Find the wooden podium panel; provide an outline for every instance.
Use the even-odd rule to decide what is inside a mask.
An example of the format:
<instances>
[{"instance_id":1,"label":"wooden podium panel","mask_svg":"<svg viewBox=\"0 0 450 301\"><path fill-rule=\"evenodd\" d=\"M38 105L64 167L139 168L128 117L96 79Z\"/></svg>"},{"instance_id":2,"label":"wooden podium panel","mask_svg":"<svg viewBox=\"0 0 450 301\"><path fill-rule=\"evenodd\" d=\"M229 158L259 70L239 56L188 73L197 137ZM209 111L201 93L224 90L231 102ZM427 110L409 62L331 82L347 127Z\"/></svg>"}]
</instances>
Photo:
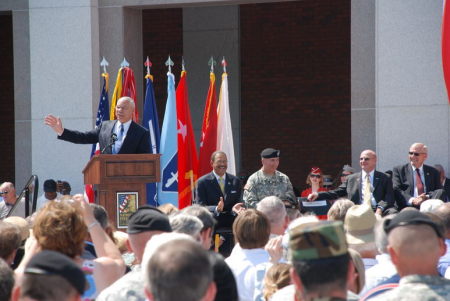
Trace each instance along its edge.
<instances>
[{"instance_id":1,"label":"wooden podium panel","mask_svg":"<svg viewBox=\"0 0 450 301\"><path fill-rule=\"evenodd\" d=\"M118 229L124 228L127 216L131 214L136 208L147 203L146 196L146 183L160 182L160 154L104 154L94 156L88 163L83 170L85 184L93 184L96 192L96 203L104 206L108 213L110 219Z\"/></svg>"}]
</instances>

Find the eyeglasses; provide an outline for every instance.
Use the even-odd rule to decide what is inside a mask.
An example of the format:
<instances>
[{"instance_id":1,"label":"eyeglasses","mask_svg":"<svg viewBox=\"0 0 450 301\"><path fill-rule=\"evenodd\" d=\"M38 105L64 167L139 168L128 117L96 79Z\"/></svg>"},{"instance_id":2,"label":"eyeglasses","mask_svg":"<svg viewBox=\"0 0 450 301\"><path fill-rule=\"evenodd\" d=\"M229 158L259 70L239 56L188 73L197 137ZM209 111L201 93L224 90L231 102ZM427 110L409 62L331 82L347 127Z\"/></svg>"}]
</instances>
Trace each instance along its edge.
<instances>
[{"instance_id":1,"label":"eyeglasses","mask_svg":"<svg viewBox=\"0 0 450 301\"><path fill-rule=\"evenodd\" d=\"M341 176L342 177L347 177L348 176L352 174L346 174L342 173Z\"/></svg>"},{"instance_id":2,"label":"eyeglasses","mask_svg":"<svg viewBox=\"0 0 450 301\"><path fill-rule=\"evenodd\" d=\"M315 178L321 178L321 175L317 174L310 174L310 177Z\"/></svg>"},{"instance_id":3,"label":"eyeglasses","mask_svg":"<svg viewBox=\"0 0 450 301\"><path fill-rule=\"evenodd\" d=\"M8 191L1 191L0 194L8 194L10 192Z\"/></svg>"},{"instance_id":4,"label":"eyeglasses","mask_svg":"<svg viewBox=\"0 0 450 301\"><path fill-rule=\"evenodd\" d=\"M362 157L361 156L360 161L368 161L372 158L365 157Z\"/></svg>"},{"instance_id":5,"label":"eyeglasses","mask_svg":"<svg viewBox=\"0 0 450 301\"><path fill-rule=\"evenodd\" d=\"M425 153L410 152L407 153L410 155L419 156L420 155Z\"/></svg>"}]
</instances>

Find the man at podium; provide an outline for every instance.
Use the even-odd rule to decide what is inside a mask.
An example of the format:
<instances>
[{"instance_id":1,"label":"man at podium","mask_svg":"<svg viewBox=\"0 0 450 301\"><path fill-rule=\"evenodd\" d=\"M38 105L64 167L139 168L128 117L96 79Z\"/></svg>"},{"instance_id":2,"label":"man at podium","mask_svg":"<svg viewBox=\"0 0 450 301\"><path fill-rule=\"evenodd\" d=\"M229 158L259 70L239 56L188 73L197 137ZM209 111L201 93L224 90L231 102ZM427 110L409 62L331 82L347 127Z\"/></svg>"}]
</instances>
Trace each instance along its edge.
<instances>
[{"instance_id":1,"label":"man at podium","mask_svg":"<svg viewBox=\"0 0 450 301\"><path fill-rule=\"evenodd\" d=\"M101 153L108 154L131 154L150 153L150 147L149 132L143 127L131 120L135 109L134 101L129 97L123 97L118 100L115 111L118 120L113 120L103 121L99 127L87 132L81 132L64 128L60 118L50 115L45 116L45 124L51 127L58 135L58 139L80 144L90 144L99 143Z\"/></svg>"}]
</instances>

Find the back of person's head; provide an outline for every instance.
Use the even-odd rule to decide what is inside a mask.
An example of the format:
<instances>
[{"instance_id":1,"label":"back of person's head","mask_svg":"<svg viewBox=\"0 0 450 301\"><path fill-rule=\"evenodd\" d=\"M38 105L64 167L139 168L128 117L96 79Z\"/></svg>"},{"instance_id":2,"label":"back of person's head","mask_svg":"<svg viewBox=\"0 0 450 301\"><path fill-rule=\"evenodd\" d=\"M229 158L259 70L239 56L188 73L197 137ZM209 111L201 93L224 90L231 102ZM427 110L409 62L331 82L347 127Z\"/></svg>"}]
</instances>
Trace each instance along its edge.
<instances>
[{"instance_id":1,"label":"back of person's head","mask_svg":"<svg viewBox=\"0 0 450 301\"><path fill-rule=\"evenodd\" d=\"M211 245L214 229L216 222L215 218L213 216L206 207L198 205L193 205L183 209L181 212L183 214L190 215L199 218L203 225L200 234L202 239L202 243L205 249L209 249Z\"/></svg>"},{"instance_id":2,"label":"back of person's head","mask_svg":"<svg viewBox=\"0 0 450 301\"><path fill-rule=\"evenodd\" d=\"M237 301L239 300L236 280L233 273L228 265L224 260L221 254L214 252L208 252L212 267L213 268L214 280L217 288L217 292L214 301Z\"/></svg>"},{"instance_id":3,"label":"back of person's head","mask_svg":"<svg viewBox=\"0 0 450 301\"><path fill-rule=\"evenodd\" d=\"M12 216L5 218L3 221L7 223L9 223L15 225L19 228L21 236L22 241L26 240L29 237L30 233L30 228L29 224L27 220L21 217L17 216Z\"/></svg>"},{"instance_id":4,"label":"back of person's head","mask_svg":"<svg viewBox=\"0 0 450 301\"><path fill-rule=\"evenodd\" d=\"M172 216L171 215L176 213L180 210L172 204L170 203L166 203L157 207L158 209L168 216Z\"/></svg>"},{"instance_id":5,"label":"back of person's head","mask_svg":"<svg viewBox=\"0 0 450 301\"><path fill-rule=\"evenodd\" d=\"M287 215L285 206L282 200L275 196L268 196L263 199L257 204L256 209L261 212L265 214L269 221L271 226L271 232L277 234L283 234L285 229L287 226L286 214ZM277 229L279 233L275 233Z\"/></svg>"},{"instance_id":6,"label":"back of person's head","mask_svg":"<svg viewBox=\"0 0 450 301\"><path fill-rule=\"evenodd\" d=\"M113 231L114 233L113 227L110 223L108 214L106 210L103 206L93 203L88 204L93 208L93 211L95 219L115 244L117 244L116 237L115 239Z\"/></svg>"},{"instance_id":7,"label":"back of person's head","mask_svg":"<svg viewBox=\"0 0 450 301\"><path fill-rule=\"evenodd\" d=\"M154 235L173 231L170 225L169 218L165 214L155 207L147 205L138 208L138 210L131 215L128 220L128 226L127 230L129 245L135 255L138 262L142 261L142 257L148 240Z\"/></svg>"},{"instance_id":8,"label":"back of person's head","mask_svg":"<svg viewBox=\"0 0 450 301\"><path fill-rule=\"evenodd\" d=\"M345 217L344 226L349 247L359 252L363 258L374 258L377 253L377 248L375 244L374 229L376 222L376 217L371 207L363 204L364 205L355 205L349 208Z\"/></svg>"},{"instance_id":9,"label":"back of person's head","mask_svg":"<svg viewBox=\"0 0 450 301\"><path fill-rule=\"evenodd\" d=\"M350 259L343 227L341 221L318 221L320 222L305 223L293 228L289 232L290 239L289 243L290 255L295 271L293 280L298 290L305 296L311 293L316 294L320 292L322 297L332 296L333 293L338 292L345 293L347 289L347 281L349 270L349 263Z\"/></svg>"},{"instance_id":10,"label":"back of person's head","mask_svg":"<svg viewBox=\"0 0 450 301\"><path fill-rule=\"evenodd\" d=\"M86 283L84 273L72 259L60 253L52 251L45 250L35 255L34 255L25 268L20 286L20 300L53 301L63 301L74 300L83 294Z\"/></svg>"},{"instance_id":11,"label":"back of person's head","mask_svg":"<svg viewBox=\"0 0 450 301\"><path fill-rule=\"evenodd\" d=\"M197 204L184 208L180 213L185 214L193 216L198 217L203 224L202 232L203 231L207 229L211 229L214 230L214 227L216 223L216 221L213 216L209 211L208 209L203 206L197 205Z\"/></svg>"},{"instance_id":12,"label":"back of person's head","mask_svg":"<svg viewBox=\"0 0 450 301\"><path fill-rule=\"evenodd\" d=\"M13 271L6 262L2 259L0 259L0 300L6 300L4 301L10 300L15 281L14 278L14 273Z\"/></svg>"},{"instance_id":13,"label":"back of person's head","mask_svg":"<svg viewBox=\"0 0 450 301\"><path fill-rule=\"evenodd\" d=\"M352 249L348 249L349 254L355 270L354 273L354 278L352 279L352 283L348 283L348 286L349 290L350 290L356 294L360 293L364 287L365 283L365 268L364 263L360 254L356 251Z\"/></svg>"},{"instance_id":14,"label":"back of person's head","mask_svg":"<svg viewBox=\"0 0 450 301\"><path fill-rule=\"evenodd\" d=\"M74 203L62 201L60 202L48 202L39 211L34 221L33 232L40 246L44 250L53 250L64 254L72 258L82 254L84 246L84 242L87 236L88 232L81 213L74 205Z\"/></svg>"},{"instance_id":15,"label":"back of person's head","mask_svg":"<svg viewBox=\"0 0 450 301\"><path fill-rule=\"evenodd\" d=\"M185 239L176 239L168 242L158 247L151 257L145 270L146 276L146 292L150 299L156 301L176 301L181 300L188 301L213 300L215 295L215 285L213 281L213 272L207 251L202 248L201 245L194 241Z\"/></svg>"},{"instance_id":16,"label":"back of person's head","mask_svg":"<svg viewBox=\"0 0 450 301\"><path fill-rule=\"evenodd\" d=\"M10 264L14 258L15 252L20 246L22 240L20 231L18 227L12 224L0 220L0 258L1 258Z\"/></svg>"},{"instance_id":17,"label":"back of person's head","mask_svg":"<svg viewBox=\"0 0 450 301\"><path fill-rule=\"evenodd\" d=\"M423 213L431 212L435 210L445 203L442 200L438 199L429 199L427 200L426 200L420 204L420 212L425 212Z\"/></svg>"},{"instance_id":18,"label":"back of person's head","mask_svg":"<svg viewBox=\"0 0 450 301\"><path fill-rule=\"evenodd\" d=\"M203 227L203 224L200 219L194 216L181 213L170 217L169 219L173 232L182 233L188 234L198 240L201 240L200 233Z\"/></svg>"},{"instance_id":19,"label":"back of person's head","mask_svg":"<svg viewBox=\"0 0 450 301\"><path fill-rule=\"evenodd\" d=\"M328 221L329 220L338 220L344 222L346 214L349 208L355 205L353 202L348 199L343 198L339 198L341 199L336 200L330 208L327 214Z\"/></svg>"},{"instance_id":20,"label":"back of person's head","mask_svg":"<svg viewBox=\"0 0 450 301\"><path fill-rule=\"evenodd\" d=\"M445 254L445 244L443 239L444 235L442 226L438 226L429 216L416 210L414 211L409 210L407 211L402 211L393 218L384 222L384 228L388 235L388 249L393 262L396 267L398 272L401 277L412 274L418 274L427 275L436 273L436 268L439 258Z\"/></svg>"},{"instance_id":21,"label":"back of person's head","mask_svg":"<svg viewBox=\"0 0 450 301\"><path fill-rule=\"evenodd\" d=\"M291 265L286 263L276 263L268 269L264 278L264 284L263 293L265 300L269 300L276 291L290 284L291 283L290 272Z\"/></svg>"},{"instance_id":22,"label":"back of person's head","mask_svg":"<svg viewBox=\"0 0 450 301\"><path fill-rule=\"evenodd\" d=\"M446 237L449 238L450 238L450 203L444 203L444 204L440 206L431 213L433 213L441 218L442 222L446 229Z\"/></svg>"},{"instance_id":23,"label":"back of person's head","mask_svg":"<svg viewBox=\"0 0 450 301\"><path fill-rule=\"evenodd\" d=\"M379 254L388 254L388 248L387 250L388 242L387 235L383 227L385 220L392 219L395 215L396 214L393 214L386 216L379 220L377 222L374 229L375 244L377 248Z\"/></svg>"},{"instance_id":24,"label":"back of person's head","mask_svg":"<svg viewBox=\"0 0 450 301\"><path fill-rule=\"evenodd\" d=\"M261 212L254 209L249 209L238 215L233 224L233 234L236 240L240 245L244 249L248 249L263 248L269 240L270 232L270 224L268 218Z\"/></svg>"}]
</instances>

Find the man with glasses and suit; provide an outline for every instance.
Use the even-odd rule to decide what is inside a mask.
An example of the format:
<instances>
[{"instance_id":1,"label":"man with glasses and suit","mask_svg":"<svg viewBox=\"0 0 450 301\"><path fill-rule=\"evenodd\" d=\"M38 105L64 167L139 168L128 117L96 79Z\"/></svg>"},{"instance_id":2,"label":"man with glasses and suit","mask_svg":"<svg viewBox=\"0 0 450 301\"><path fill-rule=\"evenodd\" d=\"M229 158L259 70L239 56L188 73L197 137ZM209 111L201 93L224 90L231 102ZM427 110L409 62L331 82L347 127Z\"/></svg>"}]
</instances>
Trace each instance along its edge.
<instances>
[{"instance_id":1,"label":"man with glasses and suit","mask_svg":"<svg viewBox=\"0 0 450 301\"><path fill-rule=\"evenodd\" d=\"M395 196L399 209L409 206L419 208L421 203L429 199L440 199L445 201L446 197L445 192L442 188L439 172L434 168L424 164L428 154L428 149L426 145L422 143L413 143L409 150L409 163L394 167L393 172L393 185Z\"/></svg>"},{"instance_id":2,"label":"man with glasses and suit","mask_svg":"<svg viewBox=\"0 0 450 301\"><path fill-rule=\"evenodd\" d=\"M17 199L16 191L13 183L9 182L5 182L0 185L0 194L4 200L0 202L0 219L4 219L8 215L15 204ZM22 200L18 200L19 203L11 214L13 216L19 216L25 218L25 203L24 199L20 199Z\"/></svg>"},{"instance_id":3,"label":"man with glasses and suit","mask_svg":"<svg viewBox=\"0 0 450 301\"><path fill-rule=\"evenodd\" d=\"M313 201L317 199L322 200L333 200L345 196L356 204L366 204L372 207L377 215L386 215L394 213L397 211L394 206L395 201L394 200L393 188L391 179L385 174L375 170L377 159L376 153L371 150L364 150L360 156L360 164L362 171L348 176L346 181L337 188L335 190L317 193L317 192L312 193L308 196L308 200Z\"/></svg>"}]
</instances>

